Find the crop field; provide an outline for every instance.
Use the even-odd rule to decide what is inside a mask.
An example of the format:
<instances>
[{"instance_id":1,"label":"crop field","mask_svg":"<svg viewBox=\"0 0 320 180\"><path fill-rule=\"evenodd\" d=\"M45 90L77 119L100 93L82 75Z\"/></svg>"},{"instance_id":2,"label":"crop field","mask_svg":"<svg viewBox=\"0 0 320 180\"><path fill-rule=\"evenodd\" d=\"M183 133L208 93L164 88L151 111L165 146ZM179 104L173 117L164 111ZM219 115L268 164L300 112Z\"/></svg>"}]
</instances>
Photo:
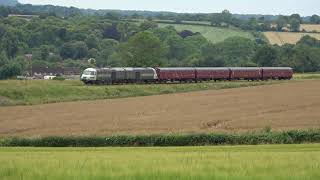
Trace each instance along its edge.
<instances>
[{"instance_id":1,"label":"crop field","mask_svg":"<svg viewBox=\"0 0 320 180\"><path fill-rule=\"evenodd\" d=\"M311 32L315 31L316 32L320 32L320 25L318 24L302 24L300 29L303 30L303 29L307 31L307 32Z\"/></svg>"},{"instance_id":2,"label":"crop field","mask_svg":"<svg viewBox=\"0 0 320 180\"><path fill-rule=\"evenodd\" d=\"M22 179L75 179L79 180L84 179L267 179L320 179L320 144L307 144L305 145L272 145L250 146L199 147L145 148L0 148L0 177L5 180Z\"/></svg>"},{"instance_id":3,"label":"crop field","mask_svg":"<svg viewBox=\"0 0 320 180\"><path fill-rule=\"evenodd\" d=\"M237 36L239 37L243 37L251 39L254 39L253 35L251 33L247 32L234 28L222 28L205 26L197 25L191 25L175 24L171 24L159 23L160 28L161 27L170 26L174 26L176 30L180 31L185 30L189 30L193 32L198 32L200 33L206 38L210 41L214 43L221 42L228 38Z\"/></svg>"},{"instance_id":4,"label":"crop field","mask_svg":"<svg viewBox=\"0 0 320 180\"><path fill-rule=\"evenodd\" d=\"M129 134L156 134L179 133L236 132L259 130L269 127L276 130L320 128L320 80L306 80L304 81L296 81L278 84L262 86L219 90L212 90L197 92L153 96L91 101L73 102L28 106L0 107L1 120L0 121L0 136L6 137L13 136L86 135L106 135Z\"/></svg>"},{"instance_id":5,"label":"crop field","mask_svg":"<svg viewBox=\"0 0 320 180\"><path fill-rule=\"evenodd\" d=\"M290 44L295 44L304 36L308 35L315 38L320 39L320 33L302 33L284 32L264 32L264 34L268 40L269 40L270 44L274 44L283 45L287 43Z\"/></svg>"}]
</instances>

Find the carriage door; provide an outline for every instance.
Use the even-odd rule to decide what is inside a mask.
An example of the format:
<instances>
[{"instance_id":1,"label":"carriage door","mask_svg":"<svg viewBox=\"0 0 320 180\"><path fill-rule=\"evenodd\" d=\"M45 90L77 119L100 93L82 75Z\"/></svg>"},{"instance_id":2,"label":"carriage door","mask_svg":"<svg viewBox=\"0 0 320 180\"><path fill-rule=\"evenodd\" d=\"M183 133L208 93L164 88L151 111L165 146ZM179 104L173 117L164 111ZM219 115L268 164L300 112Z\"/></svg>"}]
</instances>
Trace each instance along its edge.
<instances>
[{"instance_id":1,"label":"carriage door","mask_svg":"<svg viewBox=\"0 0 320 180\"><path fill-rule=\"evenodd\" d=\"M135 74L135 78L138 83L141 79L141 75L140 72L136 72Z\"/></svg>"},{"instance_id":2,"label":"carriage door","mask_svg":"<svg viewBox=\"0 0 320 180\"><path fill-rule=\"evenodd\" d=\"M111 80L114 81L116 80L116 72L114 70L111 74Z\"/></svg>"}]
</instances>

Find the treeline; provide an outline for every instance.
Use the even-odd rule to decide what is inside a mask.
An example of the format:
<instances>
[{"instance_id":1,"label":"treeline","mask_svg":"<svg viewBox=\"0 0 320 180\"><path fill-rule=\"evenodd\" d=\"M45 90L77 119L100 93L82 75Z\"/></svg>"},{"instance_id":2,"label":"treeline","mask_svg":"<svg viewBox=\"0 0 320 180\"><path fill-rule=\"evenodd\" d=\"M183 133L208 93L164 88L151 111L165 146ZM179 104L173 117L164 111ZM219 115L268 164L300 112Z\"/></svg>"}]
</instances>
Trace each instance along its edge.
<instances>
[{"instance_id":1,"label":"treeline","mask_svg":"<svg viewBox=\"0 0 320 180\"><path fill-rule=\"evenodd\" d=\"M159 147L164 146L192 146L227 145L246 145L269 144L290 144L313 143L320 143L320 134L319 130L311 130L309 131L298 131L276 132L272 132L268 131L260 133L232 134L201 134L179 135L162 135L128 136L93 137L60 137L26 138L12 138L0 139L0 147L150 147L155 146Z\"/></svg>"},{"instance_id":2,"label":"treeline","mask_svg":"<svg viewBox=\"0 0 320 180\"><path fill-rule=\"evenodd\" d=\"M208 22L213 26L234 26L245 30L268 31L300 31L300 24L303 23L320 24L320 17L317 15L313 15L309 17L302 17L298 14L293 14L289 16L285 16L279 15L275 16L269 15L242 15L232 14L227 10L225 10L220 13L184 13L162 12L141 11L111 10L103 10L81 9L73 7L67 7L48 5L41 5L19 4L13 7L0 7L0 16L5 17L11 14L17 14L38 15L43 18L48 16L65 17L65 18L80 15L92 15L103 16L109 19L117 20L124 19L144 19L171 20L177 23L181 23L184 21L204 21Z\"/></svg>"},{"instance_id":3,"label":"treeline","mask_svg":"<svg viewBox=\"0 0 320 180\"><path fill-rule=\"evenodd\" d=\"M78 16L63 18L52 16L42 18L25 19L16 17L0 18L0 79L27 73L31 67L77 67L84 68L92 66L104 67L110 66L213 66L291 66L298 72L311 72L320 70L320 53L319 40L306 36L297 45L271 46L260 38L255 41L239 37L233 37L217 44L213 44L207 40L200 34L186 30L179 33L173 26L161 28L153 21L146 21L139 23L109 19L103 16ZM255 37L261 37L260 33L255 33ZM32 56L32 61L27 60Z\"/></svg>"}]
</instances>

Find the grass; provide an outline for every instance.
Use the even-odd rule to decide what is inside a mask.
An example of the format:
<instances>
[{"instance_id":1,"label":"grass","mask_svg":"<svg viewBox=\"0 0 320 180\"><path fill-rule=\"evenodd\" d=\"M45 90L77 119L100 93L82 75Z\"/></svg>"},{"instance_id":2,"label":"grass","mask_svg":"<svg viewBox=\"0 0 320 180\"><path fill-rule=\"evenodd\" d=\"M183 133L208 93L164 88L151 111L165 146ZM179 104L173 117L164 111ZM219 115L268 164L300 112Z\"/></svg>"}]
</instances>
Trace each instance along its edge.
<instances>
[{"instance_id":1,"label":"grass","mask_svg":"<svg viewBox=\"0 0 320 180\"><path fill-rule=\"evenodd\" d=\"M253 82L242 81L230 82L213 82L185 84L162 84L140 85L125 85L103 86L86 86L81 82L76 80L64 81L28 80L30 81L8 80L2 80L0 83L0 106L21 105L30 105L63 102L85 100L107 99L154 95L187 92L205 90L215 90L231 88L249 87L251 86L268 85L282 82L284 81L275 81ZM306 73L304 74L295 74L294 80L320 79L320 73Z\"/></svg>"},{"instance_id":2,"label":"grass","mask_svg":"<svg viewBox=\"0 0 320 180\"><path fill-rule=\"evenodd\" d=\"M32 80L28 81L8 80L0 81L0 106L19 105L30 105L50 103L71 101L86 100L107 99L118 98L153 95L175 93L205 90L210 90L245 87L271 84L280 82L277 81L259 82L249 82L245 81L235 82L198 83L186 84L162 84L140 85L126 85L104 86L87 86L79 81L58 81Z\"/></svg>"},{"instance_id":3,"label":"grass","mask_svg":"<svg viewBox=\"0 0 320 180\"><path fill-rule=\"evenodd\" d=\"M249 146L196 147L147 148L0 148L0 177L5 180L18 179L45 179L49 180L60 179L163 179L254 179L320 179L320 144L306 144L302 145L273 145Z\"/></svg>"},{"instance_id":4,"label":"grass","mask_svg":"<svg viewBox=\"0 0 320 180\"><path fill-rule=\"evenodd\" d=\"M243 31L239 29L233 28L223 28L206 26L196 25L189 25L177 24L173 24L159 23L159 26L162 27L170 26L174 26L177 31L188 30L192 31L193 32L198 32L202 34L205 38L213 43L216 43L221 42L228 38L237 36L239 37L243 37L248 38L253 40L254 39L253 35L249 32Z\"/></svg>"},{"instance_id":5,"label":"grass","mask_svg":"<svg viewBox=\"0 0 320 180\"><path fill-rule=\"evenodd\" d=\"M315 80L316 79L320 79L320 74L317 72L313 73L305 73L295 74L294 77L295 80L304 80L311 79Z\"/></svg>"}]
</instances>

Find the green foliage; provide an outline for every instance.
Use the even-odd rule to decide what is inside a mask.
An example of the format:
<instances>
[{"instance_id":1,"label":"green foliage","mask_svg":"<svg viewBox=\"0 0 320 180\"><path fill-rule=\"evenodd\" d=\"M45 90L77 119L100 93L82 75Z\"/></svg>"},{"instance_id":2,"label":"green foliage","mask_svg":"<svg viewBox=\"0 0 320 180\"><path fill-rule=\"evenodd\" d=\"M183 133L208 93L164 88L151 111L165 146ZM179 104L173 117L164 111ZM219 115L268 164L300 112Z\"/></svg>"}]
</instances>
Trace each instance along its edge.
<instances>
[{"instance_id":1,"label":"green foliage","mask_svg":"<svg viewBox=\"0 0 320 180\"><path fill-rule=\"evenodd\" d=\"M310 22L316 24L320 24L320 17L317 15L312 15L310 19Z\"/></svg>"},{"instance_id":2,"label":"green foliage","mask_svg":"<svg viewBox=\"0 0 320 180\"><path fill-rule=\"evenodd\" d=\"M56 76L58 77L55 77L52 79L58 81L62 81L67 80L62 76Z\"/></svg>"},{"instance_id":3,"label":"green foliage","mask_svg":"<svg viewBox=\"0 0 320 180\"><path fill-rule=\"evenodd\" d=\"M246 19L232 14L226 10L220 13L212 14L194 14L156 13L152 16L144 12L128 12L116 11L96 12L92 10L82 10L75 8L48 6L19 5L14 7L1 7L1 12L10 12L41 15L38 17L34 17L29 20L17 17L0 18L0 65L6 65L12 63L18 57L23 57L27 54L32 54L32 62L27 65L20 63L22 73L30 72L32 63L33 68L42 67L90 67L95 66L99 67L122 66L183 66L255 66L259 65L286 66L294 67L297 72L319 71L319 48L317 40L304 38L295 46L274 47L265 43L264 38L258 31L270 30L274 20L270 21L267 17L258 17L254 16ZM278 25L280 30L291 22L291 28L297 31L302 19L297 13L290 16L277 16L279 20ZM276 49L277 53L272 55L272 59L268 60L267 50ZM92 65L86 62L93 57L97 62ZM144 19L132 19L133 16ZM313 16L311 20L315 21L317 17Z\"/></svg>"},{"instance_id":4,"label":"green foliage","mask_svg":"<svg viewBox=\"0 0 320 180\"><path fill-rule=\"evenodd\" d=\"M178 135L154 135L132 136L121 136L99 137L49 137L27 138L6 138L2 140L0 146L5 147L70 147L116 147L123 146L127 147L136 146L140 146L144 147L149 146L197 146L220 145L246 145L269 144L290 144L313 143L320 143L320 130L312 130L304 131L299 131L271 132L271 131L260 133L232 134L200 134Z\"/></svg>"},{"instance_id":5,"label":"green foliage","mask_svg":"<svg viewBox=\"0 0 320 180\"><path fill-rule=\"evenodd\" d=\"M278 51L276 47L271 47L267 45L265 45L258 48L256 55L255 53L254 61L258 66L265 67L272 67L277 65L277 61L279 52Z\"/></svg>"},{"instance_id":6,"label":"green foliage","mask_svg":"<svg viewBox=\"0 0 320 180\"><path fill-rule=\"evenodd\" d=\"M21 75L22 73L22 68L20 64L16 62L12 62L8 64L6 64L0 67L0 79L5 79L14 77L18 75Z\"/></svg>"},{"instance_id":7,"label":"green foliage","mask_svg":"<svg viewBox=\"0 0 320 180\"><path fill-rule=\"evenodd\" d=\"M320 40L317 39L308 35L304 36L300 39L300 41L296 43L299 45L303 45L301 44L307 45L311 47L315 47L320 48Z\"/></svg>"},{"instance_id":8,"label":"green foliage","mask_svg":"<svg viewBox=\"0 0 320 180\"><path fill-rule=\"evenodd\" d=\"M292 19L291 18L290 23L289 21L291 31L297 32L300 31L300 20L298 19L294 19L296 18Z\"/></svg>"},{"instance_id":9,"label":"green foliage","mask_svg":"<svg viewBox=\"0 0 320 180\"><path fill-rule=\"evenodd\" d=\"M159 66L163 63L161 61L165 56L167 52L167 49L164 43L161 42L159 38L155 36L152 32L146 31L137 34L133 36L123 48L122 52L122 56L128 66L139 67L152 67Z\"/></svg>"},{"instance_id":10,"label":"green foliage","mask_svg":"<svg viewBox=\"0 0 320 180\"><path fill-rule=\"evenodd\" d=\"M156 22L150 21L143 21L145 22L141 23L139 27L142 31L151 30L158 28L158 24Z\"/></svg>"},{"instance_id":11,"label":"green foliage","mask_svg":"<svg viewBox=\"0 0 320 180\"><path fill-rule=\"evenodd\" d=\"M201 66L243 66L247 64L250 62L255 53L256 44L252 41L249 39L244 38L240 37L233 37L235 38L231 38L227 39L223 42L212 45L209 44L208 46L203 48L202 51L202 57L203 57L202 61Z\"/></svg>"},{"instance_id":12,"label":"green foliage","mask_svg":"<svg viewBox=\"0 0 320 180\"><path fill-rule=\"evenodd\" d=\"M286 28L286 26L288 23L288 19L284 16L279 16L278 20L276 21L277 29L278 31L282 31L285 26Z\"/></svg>"}]
</instances>

